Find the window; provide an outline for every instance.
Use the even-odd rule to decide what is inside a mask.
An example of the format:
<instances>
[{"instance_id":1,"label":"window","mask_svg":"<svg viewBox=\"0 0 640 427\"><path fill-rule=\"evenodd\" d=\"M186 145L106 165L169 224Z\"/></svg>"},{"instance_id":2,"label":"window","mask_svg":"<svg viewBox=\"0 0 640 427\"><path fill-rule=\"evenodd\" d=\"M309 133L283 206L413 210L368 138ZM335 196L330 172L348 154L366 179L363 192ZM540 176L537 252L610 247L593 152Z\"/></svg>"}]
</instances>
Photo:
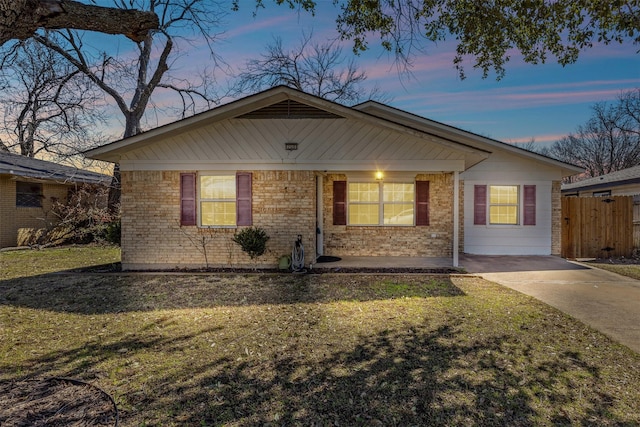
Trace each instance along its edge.
<instances>
[{"instance_id":1,"label":"window","mask_svg":"<svg viewBox=\"0 0 640 427\"><path fill-rule=\"evenodd\" d=\"M415 192L413 183L383 183L383 223L386 225L413 225L414 221L414 202Z\"/></svg>"},{"instance_id":2,"label":"window","mask_svg":"<svg viewBox=\"0 0 640 427\"><path fill-rule=\"evenodd\" d=\"M377 183L348 183L348 215L349 219L348 223L352 225L376 225L380 223L380 185Z\"/></svg>"},{"instance_id":3,"label":"window","mask_svg":"<svg viewBox=\"0 0 640 427\"><path fill-rule=\"evenodd\" d=\"M536 225L536 185L474 185L474 214L473 216L475 225L486 225L488 216L488 224L493 225L526 225L524 226Z\"/></svg>"},{"instance_id":4,"label":"window","mask_svg":"<svg viewBox=\"0 0 640 427\"><path fill-rule=\"evenodd\" d=\"M234 175L222 174L202 174L198 176L194 173L182 173L180 183L181 199L180 212L181 216L180 223L184 226L192 226L199 225L205 227L229 227L245 225L252 225L252 174L247 172L239 172Z\"/></svg>"},{"instance_id":5,"label":"window","mask_svg":"<svg viewBox=\"0 0 640 427\"><path fill-rule=\"evenodd\" d=\"M414 212L415 188L414 183L396 183L350 182L348 186L347 198L348 204L348 224L353 225L414 225Z\"/></svg>"},{"instance_id":6,"label":"window","mask_svg":"<svg viewBox=\"0 0 640 427\"><path fill-rule=\"evenodd\" d=\"M491 185L489 188L489 224L513 225L518 224L519 186L513 185Z\"/></svg>"},{"instance_id":7,"label":"window","mask_svg":"<svg viewBox=\"0 0 640 427\"><path fill-rule=\"evenodd\" d=\"M42 188L42 184L38 183L23 182L17 181L16 184L16 207L42 207L42 201L43 195Z\"/></svg>"},{"instance_id":8,"label":"window","mask_svg":"<svg viewBox=\"0 0 640 427\"><path fill-rule=\"evenodd\" d=\"M236 178L234 174L229 176L200 176L200 222L202 226L236 226Z\"/></svg>"}]
</instances>

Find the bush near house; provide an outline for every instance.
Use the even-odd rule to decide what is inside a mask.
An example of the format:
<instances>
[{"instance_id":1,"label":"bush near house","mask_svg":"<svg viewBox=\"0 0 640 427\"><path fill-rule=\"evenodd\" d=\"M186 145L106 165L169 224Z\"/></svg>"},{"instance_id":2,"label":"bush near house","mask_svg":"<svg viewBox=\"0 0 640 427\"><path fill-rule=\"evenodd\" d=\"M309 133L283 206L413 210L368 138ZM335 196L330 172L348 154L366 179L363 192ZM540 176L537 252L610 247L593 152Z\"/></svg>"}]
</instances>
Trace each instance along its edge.
<instances>
[{"instance_id":1,"label":"bush near house","mask_svg":"<svg viewBox=\"0 0 640 427\"><path fill-rule=\"evenodd\" d=\"M266 252L266 244L270 238L267 234L265 230L260 227L249 227L241 230L234 235L233 241L239 245L243 251L248 254L251 259L254 260Z\"/></svg>"},{"instance_id":2,"label":"bush near house","mask_svg":"<svg viewBox=\"0 0 640 427\"><path fill-rule=\"evenodd\" d=\"M53 200L50 210L43 215L45 223L42 229L22 229L19 235L19 245L32 246L57 246L67 244L105 243L120 244L120 216L119 209L113 212L107 208L108 187L84 184L79 186L70 192L68 199L64 201Z\"/></svg>"}]
</instances>

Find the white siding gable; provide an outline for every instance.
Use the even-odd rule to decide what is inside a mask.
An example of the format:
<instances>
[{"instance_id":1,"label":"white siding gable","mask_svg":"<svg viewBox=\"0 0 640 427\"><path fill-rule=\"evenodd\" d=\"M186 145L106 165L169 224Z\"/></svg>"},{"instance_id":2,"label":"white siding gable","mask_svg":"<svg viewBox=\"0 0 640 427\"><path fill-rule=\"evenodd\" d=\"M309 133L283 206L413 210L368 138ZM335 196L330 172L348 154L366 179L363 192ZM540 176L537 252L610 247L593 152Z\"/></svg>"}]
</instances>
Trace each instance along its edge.
<instances>
[{"instance_id":1,"label":"white siding gable","mask_svg":"<svg viewBox=\"0 0 640 427\"><path fill-rule=\"evenodd\" d=\"M391 170L439 171L462 170L466 153L440 143L437 137L402 132L358 120L341 119L227 119L169 136L150 144L122 153L121 166L123 170L175 169L178 164L182 169L237 168L240 163L247 168L254 166L264 169L370 170L376 167ZM298 143L298 150L288 152L284 145L288 142Z\"/></svg>"}]
</instances>

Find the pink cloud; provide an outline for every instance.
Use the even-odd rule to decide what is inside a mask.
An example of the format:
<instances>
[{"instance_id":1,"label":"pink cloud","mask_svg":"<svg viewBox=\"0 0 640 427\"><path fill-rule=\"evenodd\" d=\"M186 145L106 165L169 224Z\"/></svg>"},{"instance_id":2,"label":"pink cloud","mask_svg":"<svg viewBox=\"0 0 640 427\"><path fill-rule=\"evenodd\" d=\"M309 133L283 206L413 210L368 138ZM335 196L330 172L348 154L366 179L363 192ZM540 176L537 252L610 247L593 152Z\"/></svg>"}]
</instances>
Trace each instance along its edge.
<instances>
[{"instance_id":1,"label":"pink cloud","mask_svg":"<svg viewBox=\"0 0 640 427\"><path fill-rule=\"evenodd\" d=\"M558 92L536 93L497 94L495 98L525 102L537 102L560 103L562 104L580 102L589 102L595 99L602 99L614 97L620 93L620 89L609 89L607 90L574 91Z\"/></svg>"},{"instance_id":2,"label":"pink cloud","mask_svg":"<svg viewBox=\"0 0 640 427\"><path fill-rule=\"evenodd\" d=\"M477 111L518 109L559 105L567 105L583 103L591 103L615 99L625 87L632 88L639 83L640 79L629 79L625 80L606 82L616 88L601 88L603 81L589 81L568 85L560 84L507 88L502 87L479 90L443 92L439 91L416 93L406 93L395 96L394 101L405 106L415 105L423 110L431 108L440 112L462 108L467 111ZM584 89L572 91L568 90L556 91L552 90L565 88L571 86Z\"/></svg>"},{"instance_id":3,"label":"pink cloud","mask_svg":"<svg viewBox=\"0 0 640 427\"><path fill-rule=\"evenodd\" d=\"M248 34L252 34L262 30L272 28L275 30L280 27L285 23L290 23L296 18L290 15L281 15L279 16L271 17L267 19L263 18L252 18L245 20L246 24L233 28L229 31L225 32L225 37L230 39L243 36Z\"/></svg>"},{"instance_id":4,"label":"pink cloud","mask_svg":"<svg viewBox=\"0 0 640 427\"><path fill-rule=\"evenodd\" d=\"M543 135L527 136L510 138L506 138L504 142L513 143L527 143L533 139L535 144L547 144L555 142L568 135L566 134L541 134Z\"/></svg>"}]
</instances>

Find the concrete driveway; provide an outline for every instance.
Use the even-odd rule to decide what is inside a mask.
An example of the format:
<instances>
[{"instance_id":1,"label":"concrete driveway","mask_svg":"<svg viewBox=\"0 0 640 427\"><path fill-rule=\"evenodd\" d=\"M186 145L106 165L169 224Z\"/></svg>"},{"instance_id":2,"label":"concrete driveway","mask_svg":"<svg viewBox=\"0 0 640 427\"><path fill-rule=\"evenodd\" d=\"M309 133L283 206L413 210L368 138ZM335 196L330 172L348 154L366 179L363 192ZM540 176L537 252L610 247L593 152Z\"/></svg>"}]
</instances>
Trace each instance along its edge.
<instances>
[{"instance_id":1,"label":"concrete driveway","mask_svg":"<svg viewBox=\"0 0 640 427\"><path fill-rule=\"evenodd\" d=\"M570 262L558 257L550 256L491 256L465 255L460 257L460 265L470 273L475 273L486 279L503 285L536 298L564 312L602 332L640 354L640 281L602 270L580 263Z\"/></svg>"}]
</instances>

